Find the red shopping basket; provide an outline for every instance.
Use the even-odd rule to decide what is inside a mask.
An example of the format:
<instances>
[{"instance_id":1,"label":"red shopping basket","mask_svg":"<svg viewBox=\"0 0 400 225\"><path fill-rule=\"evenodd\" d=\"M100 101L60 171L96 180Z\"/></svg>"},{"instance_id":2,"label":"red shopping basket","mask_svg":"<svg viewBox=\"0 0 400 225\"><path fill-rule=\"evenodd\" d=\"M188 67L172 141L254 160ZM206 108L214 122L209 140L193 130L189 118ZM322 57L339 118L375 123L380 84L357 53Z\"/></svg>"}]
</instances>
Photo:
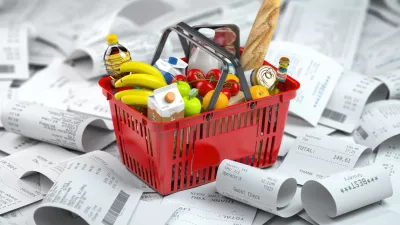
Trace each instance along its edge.
<instances>
[{"instance_id":1,"label":"red shopping basket","mask_svg":"<svg viewBox=\"0 0 400 225\"><path fill-rule=\"evenodd\" d=\"M251 100L251 95L238 59L219 46L218 46L191 27L183 23L169 28L164 33L154 56L152 64L158 59L170 32L175 31L181 38L186 39L223 62L225 66L220 80L224 81L228 73L227 64L223 58L229 59L235 67L244 94L249 101L218 110L210 110L199 115L189 117L166 123L153 122L131 107L113 98L114 93L108 76L101 79L99 83L110 105L115 133L123 164L159 193L165 195L215 181L219 163L225 159L229 159L260 168L269 166L275 163L281 143L290 100L294 98L297 90L301 85L289 75L285 83L285 90L278 94L266 98ZM223 82L218 82L214 96L211 100L209 109L214 107L217 97L223 86ZM200 44L201 42L213 47L215 51L211 51ZM267 61L264 65L270 65Z\"/></svg>"}]
</instances>

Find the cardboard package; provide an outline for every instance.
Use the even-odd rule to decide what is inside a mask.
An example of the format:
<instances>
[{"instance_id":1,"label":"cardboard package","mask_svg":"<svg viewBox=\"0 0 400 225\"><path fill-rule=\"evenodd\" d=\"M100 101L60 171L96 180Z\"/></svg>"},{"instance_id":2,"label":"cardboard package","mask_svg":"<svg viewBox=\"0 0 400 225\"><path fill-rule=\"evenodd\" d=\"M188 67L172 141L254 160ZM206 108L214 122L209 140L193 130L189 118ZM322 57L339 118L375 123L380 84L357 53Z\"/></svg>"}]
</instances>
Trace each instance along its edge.
<instances>
[{"instance_id":1,"label":"cardboard package","mask_svg":"<svg viewBox=\"0 0 400 225\"><path fill-rule=\"evenodd\" d=\"M148 101L148 118L153 121L158 122L168 122L176 120L184 117L184 102L180 94L176 83L172 84L155 90L154 91L153 95L149 96Z\"/></svg>"}]
</instances>

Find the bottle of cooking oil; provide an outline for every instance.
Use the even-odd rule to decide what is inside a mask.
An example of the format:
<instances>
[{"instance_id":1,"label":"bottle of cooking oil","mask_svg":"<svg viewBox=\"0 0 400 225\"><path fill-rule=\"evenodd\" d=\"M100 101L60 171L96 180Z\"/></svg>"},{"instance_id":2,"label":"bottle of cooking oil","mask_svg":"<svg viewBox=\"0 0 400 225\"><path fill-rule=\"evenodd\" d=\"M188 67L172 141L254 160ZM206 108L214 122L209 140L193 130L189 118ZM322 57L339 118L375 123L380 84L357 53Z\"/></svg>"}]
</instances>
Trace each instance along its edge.
<instances>
[{"instance_id":1,"label":"bottle of cooking oil","mask_svg":"<svg viewBox=\"0 0 400 225\"><path fill-rule=\"evenodd\" d=\"M123 46L118 42L118 36L115 34L109 34L106 38L108 45L108 47L105 52L104 57L104 61L106 69L109 75L114 79L118 79L124 76L130 74L128 73L120 73L119 68L122 64L131 60L130 52Z\"/></svg>"}]
</instances>

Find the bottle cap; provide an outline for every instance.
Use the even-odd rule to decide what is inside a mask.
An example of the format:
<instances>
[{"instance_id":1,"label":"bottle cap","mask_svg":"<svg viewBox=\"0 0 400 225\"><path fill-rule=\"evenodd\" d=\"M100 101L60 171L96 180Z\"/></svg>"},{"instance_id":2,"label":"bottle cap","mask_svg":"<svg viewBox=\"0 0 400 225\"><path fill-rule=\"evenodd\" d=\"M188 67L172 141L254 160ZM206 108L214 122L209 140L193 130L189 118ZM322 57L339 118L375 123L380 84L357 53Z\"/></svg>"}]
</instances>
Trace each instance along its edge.
<instances>
[{"instance_id":1,"label":"bottle cap","mask_svg":"<svg viewBox=\"0 0 400 225\"><path fill-rule=\"evenodd\" d=\"M176 97L174 93L172 92L168 92L165 96L165 98L166 102L171 103L175 100Z\"/></svg>"},{"instance_id":2,"label":"bottle cap","mask_svg":"<svg viewBox=\"0 0 400 225\"><path fill-rule=\"evenodd\" d=\"M208 28L203 28L199 29L199 32L205 36L210 39L214 39L215 33L216 32L212 29Z\"/></svg>"},{"instance_id":3,"label":"bottle cap","mask_svg":"<svg viewBox=\"0 0 400 225\"><path fill-rule=\"evenodd\" d=\"M174 57L169 57L168 62L169 64L176 65L178 61L178 59Z\"/></svg>"},{"instance_id":4,"label":"bottle cap","mask_svg":"<svg viewBox=\"0 0 400 225\"><path fill-rule=\"evenodd\" d=\"M110 34L108 35L107 35L106 39L108 44L110 45L117 44L118 42L118 36L115 34Z\"/></svg>"}]
</instances>

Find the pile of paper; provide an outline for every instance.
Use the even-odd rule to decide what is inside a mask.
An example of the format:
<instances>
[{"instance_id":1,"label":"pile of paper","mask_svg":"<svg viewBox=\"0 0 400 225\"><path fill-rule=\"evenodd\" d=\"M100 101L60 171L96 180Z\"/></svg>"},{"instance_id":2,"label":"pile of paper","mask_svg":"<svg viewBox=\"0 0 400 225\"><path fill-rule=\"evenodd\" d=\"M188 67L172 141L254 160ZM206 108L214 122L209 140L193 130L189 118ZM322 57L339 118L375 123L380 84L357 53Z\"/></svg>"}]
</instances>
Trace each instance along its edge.
<instances>
[{"instance_id":1,"label":"pile of paper","mask_svg":"<svg viewBox=\"0 0 400 225\"><path fill-rule=\"evenodd\" d=\"M109 105L96 81L105 74L103 55L107 45L105 36L112 32L117 34L121 43L129 49L133 60L150 62L162 32L168 26L184 21L191 25L231 23L240 26L240 42L244 46L262 0L225 0L221 1L171 0L61 1L26 0L0 1L0 45L3 50L0 54L0 225L100 224L113 225L197 225L328 224L353 225L398 224L400 217L400 31L400 3L395 0L291 0L281 1L280 18L265 60L277 66L281 56L290 58L288 74L301 83L296 98L291 100L278 160L272 167L260 170L228 159L221 162L215 182L166 196L162 196L128 170L121 162L115 138ZM179 40L175 37L170 37L162 55L183 56Z\"/></svg>"}]
</instances>

